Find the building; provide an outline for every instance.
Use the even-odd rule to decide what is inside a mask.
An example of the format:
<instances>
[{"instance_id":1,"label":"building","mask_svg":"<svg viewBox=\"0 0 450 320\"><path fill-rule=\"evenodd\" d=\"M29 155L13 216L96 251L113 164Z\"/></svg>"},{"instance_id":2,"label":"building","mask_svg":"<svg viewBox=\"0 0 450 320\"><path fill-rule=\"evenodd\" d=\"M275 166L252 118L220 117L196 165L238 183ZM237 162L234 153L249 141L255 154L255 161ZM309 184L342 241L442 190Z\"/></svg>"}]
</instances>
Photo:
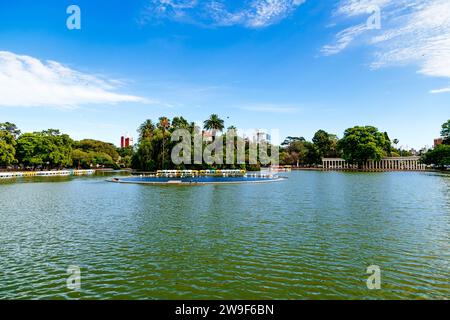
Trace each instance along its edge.
<instances>
[{"instance_id":1,"label":"building","mask_svg":"<svg viewBox=\"0 0 450 320\"><path fill-rule=\"evenodd\" d=\"M132 146L133 146L133 138L126 134L125 136L121 136L121 145L120 143L121 148L126 148Z\"/></svg>"},{"instance_id":2,"label":"building","mask_svg":"<svg viewBox=\"0 0 450 320\"><path fill-rule=\"evenodd\" d=\"M214 137L213 133L210 131L202 131L203 141L207 142L211 142L215 139L212 137Z\"/></svg>"},{"instance_id":3,"label":"building","mask_svg":"<svg viewBox=\"0 0 450 320\"><path fill-rule=\"evenodd\" d=\"M256 130L256 132L254 138L254 142L259 143L263 142L267 142L270 143L271 141L271 136L265 132L261 130Z\"/></svg>"},{"instance_id":4,"label":"building","mask_svg":"<svg viewBox=\"0 0 450 320\"><path fill-rule=\"evenodd\" d=\"M443 143L443 138L436 138L438 139L434 139L434 147L439 146L437 145L442 145Z\"/></svg>"},{"instance_id":5,"label":"building","mask_svg":"<svg viewBox=\"0 0 450 320\"><path fill-rule=\"evenodd\" d=\"M379 161L370 160L363 164L364 165L360 168L356 165L352 165L347 163L344 159L338 158L322 158L322 164L323 170L341 171L348 170L376 171L422 171L426 170L426 165L421 163L419 156L413 156L409 157L395 157L385 158Z\"/></svg>"}]
</instances>

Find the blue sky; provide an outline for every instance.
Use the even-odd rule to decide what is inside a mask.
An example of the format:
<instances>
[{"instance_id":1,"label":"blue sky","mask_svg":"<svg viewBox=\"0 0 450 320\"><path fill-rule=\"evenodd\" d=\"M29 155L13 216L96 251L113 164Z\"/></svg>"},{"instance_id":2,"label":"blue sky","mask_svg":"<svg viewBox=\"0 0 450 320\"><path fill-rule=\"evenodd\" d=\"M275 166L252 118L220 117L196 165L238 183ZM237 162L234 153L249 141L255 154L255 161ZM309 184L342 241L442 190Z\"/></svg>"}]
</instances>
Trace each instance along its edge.
<instances>
[{"instance_id":1,"label":"blue sky","mask_svg":"<svg viewBox=\"0 0 450 320\"><path fill-rule=\"evenodd\" d=\"M181 115L193 121L201 121L216 112L229 124L246 129L255 128L280 129L281 136L303 136L310 139L319 128L341 135L346 128L356 125L373 125L399 139L401 146L419 148L431 144L439 134L441 124L450 118L450 2L446 0L256 0L236 1L214 0L154 0L122 1L116 0L28 1L0 2L0 121L15 122L24 132L56 127L78 139L94 138L119 144L120 135L127 132L136 137L136 129L145 119ZM81 30L68 30L66 8L74 3L81 8ZM369 28L367 20L376 17L380 12L380 28Z\"/></svg>"}]
</instances>

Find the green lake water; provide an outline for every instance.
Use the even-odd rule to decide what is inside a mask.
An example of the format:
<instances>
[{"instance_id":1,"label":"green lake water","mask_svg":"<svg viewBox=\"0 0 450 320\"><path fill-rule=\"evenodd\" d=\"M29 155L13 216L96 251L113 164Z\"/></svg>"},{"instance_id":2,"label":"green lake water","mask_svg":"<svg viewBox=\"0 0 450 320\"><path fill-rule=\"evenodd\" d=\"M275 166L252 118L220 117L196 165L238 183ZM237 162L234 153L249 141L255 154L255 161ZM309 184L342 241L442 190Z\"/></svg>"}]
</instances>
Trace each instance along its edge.
<instances>
[{"instance_id":1,"label":"green lake water","mask_svg":"<svg viewBox=\"0 0 450 320\"><path fill-rule=\"evenodd\" d=\"M106 176L70 178L45 178L0 182L0 298L7 299L356 299L441 299L450 298L450 176L432 173L363 173L293 172L285 174L289 179L279 182L259 184L192 186L150 186L107 183ZM81 291L71 291L66 287L67 269L71 264L81 268ZM381 268L381 290L368 290L366 268L374 264Z\"/></svg>"}]
</instances>

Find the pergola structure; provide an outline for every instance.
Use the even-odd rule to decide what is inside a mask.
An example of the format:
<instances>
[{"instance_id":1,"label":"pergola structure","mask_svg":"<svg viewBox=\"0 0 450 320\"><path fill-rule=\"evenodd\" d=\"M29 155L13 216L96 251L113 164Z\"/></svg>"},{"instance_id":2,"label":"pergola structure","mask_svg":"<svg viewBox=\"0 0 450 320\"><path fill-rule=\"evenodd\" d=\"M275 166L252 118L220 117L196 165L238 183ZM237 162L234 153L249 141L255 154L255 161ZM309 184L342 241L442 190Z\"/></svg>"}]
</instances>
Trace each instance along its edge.
<instances>
[{"instance_id":1,"label":"pergola structure","mask_svg":"<svg viewBox=\"0 0 450 320\"><path fill-rule=\"evenodd\" d=\"M426 165L420 162L420 157L416 156L410 157L395 157L385 158L380 161L376 161L370 160L363 164L359 169L358 166L349 164L342 158L323 158L322 160L323 170L352 170L375 171L422 171L426 170Z\"/></svg>"}]
</instances>

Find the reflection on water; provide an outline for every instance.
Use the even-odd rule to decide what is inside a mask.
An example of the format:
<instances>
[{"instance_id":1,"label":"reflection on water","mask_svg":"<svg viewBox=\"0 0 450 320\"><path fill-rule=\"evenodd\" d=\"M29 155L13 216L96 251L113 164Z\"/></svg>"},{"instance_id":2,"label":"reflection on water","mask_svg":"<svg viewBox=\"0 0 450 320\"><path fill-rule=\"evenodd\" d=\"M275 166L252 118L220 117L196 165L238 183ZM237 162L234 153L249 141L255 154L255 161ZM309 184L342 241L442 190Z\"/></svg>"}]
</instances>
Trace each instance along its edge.
<instances>
[{"instance_id":1,"label":"reflection on water","mask_svg":"<svg viewBox=\"0 0 450 320\"><path fill-rule=\"evenodd\" d=\"M38 298L227 299L421 298L449 298L450 250L450 176L429 173L372 173L292 172L285 181L271 184L188 186L150 186L111 184L104 181L105 177L69 177L34 180L40 183L0 182L0 298ZM366 288L366 268L370 265L380 265L382 272L382 290L371 291ZM80 292L71 292L66 287L68 265L81 266L82 283Z\"/></svg>"}]
</instances>

